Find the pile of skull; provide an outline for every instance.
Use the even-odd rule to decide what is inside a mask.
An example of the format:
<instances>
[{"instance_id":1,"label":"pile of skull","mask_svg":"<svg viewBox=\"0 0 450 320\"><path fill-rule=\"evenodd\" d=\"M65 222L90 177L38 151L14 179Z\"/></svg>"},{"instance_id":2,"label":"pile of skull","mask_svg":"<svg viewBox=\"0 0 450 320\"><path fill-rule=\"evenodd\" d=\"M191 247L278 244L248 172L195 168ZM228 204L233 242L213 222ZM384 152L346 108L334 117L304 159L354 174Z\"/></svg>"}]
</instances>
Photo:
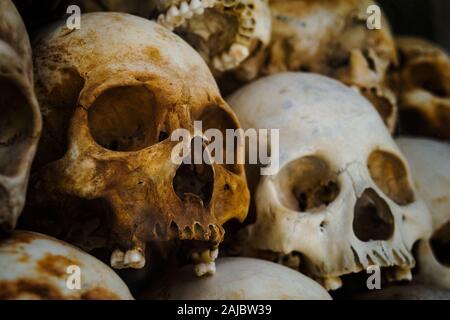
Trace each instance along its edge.
<instances>
[{"instance_id":1,"label":"pile of skull","mask_svg":"<svg viewBox=\"0 0 450 320\"><path fill-rule=\"evenodd\" d=\"M450 298L450 59L444 51L424 40L412 38L394 39L383 16L381 30L367 28L369 0L269 0L239 0L71 1L81 8L80 28L70 29L65 18L34 31L31 43L23 20L11 0L0 0L0 261L0 299L232 299L325 299L345 297L369 299L408 298ZM175 164L170 157L176 143L169 138L176 129L194 130L194 121L202 121L204 129L279 129L279 169L274 175L260 176L260 166L231 163ZM367 270L379 267L381 291L367 288ZM264 140L270 151L272 142Z\"/></svg>"}]
</instances>

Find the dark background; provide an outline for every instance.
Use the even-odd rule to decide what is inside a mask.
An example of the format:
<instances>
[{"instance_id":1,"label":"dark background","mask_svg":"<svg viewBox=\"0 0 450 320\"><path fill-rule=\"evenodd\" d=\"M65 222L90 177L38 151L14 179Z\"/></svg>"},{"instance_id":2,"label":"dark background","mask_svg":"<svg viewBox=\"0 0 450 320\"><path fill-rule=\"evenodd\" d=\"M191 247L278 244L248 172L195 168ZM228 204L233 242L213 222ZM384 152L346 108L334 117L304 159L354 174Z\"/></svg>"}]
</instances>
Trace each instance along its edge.
<instances>
[{"instance_id":1,"label":"dark background","mask_svg":"<svg viewBox=\"0 0 450 320\"><path fill-rule=\"evenodd\" d=\"M401 35L415 35L423 37L436 42L450 52L450 0L377 0L386 14L396 34ZM34 31L40 26L63 16L68 5L72 4L75 1L67 0L14 0L17 6L24 17L30 32ZM144 1L153 1L151 0L141 0Z\"/></svg>"},{"instance_id":2,"label":"dark background","mask_svg":"<svg viewBox=\"0 0 450 320\"><path fill-rule=\"evenodd\" d=\"M388 18L395 33L399 35L415 35L427 38L439 44L450 53L450 0L379 0L378 2L383 9Z\"/></svg>"}]
</instances>

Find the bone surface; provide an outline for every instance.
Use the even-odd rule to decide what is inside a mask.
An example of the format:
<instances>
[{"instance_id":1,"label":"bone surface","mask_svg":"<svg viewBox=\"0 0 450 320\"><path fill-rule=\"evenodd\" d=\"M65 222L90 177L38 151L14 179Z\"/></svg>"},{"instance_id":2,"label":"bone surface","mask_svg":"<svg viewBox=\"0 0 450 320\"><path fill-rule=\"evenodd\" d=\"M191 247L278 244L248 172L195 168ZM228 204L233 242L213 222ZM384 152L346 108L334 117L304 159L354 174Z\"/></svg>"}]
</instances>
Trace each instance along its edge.
<instances>
[{"instance_id":1,"label":"bone surface","mask_svg":"<svg viewBox=\"0 0 450 320\"><path fill-rule=\"evenodd\" d=\"M29 300L129 300L133 299L127 287L115 272L95 258L70 245L53 238L39 234L25 231L15 231L9 238L0 240L0 300L20 300L24 299ZM78 273L79 278L75 279Z\"/></svg>"},{"instance_id":2,"label":"bone surface","mask_svg":"<svg viewBox=\"0 0 450 320\"><path fill-rule=\"evenodd\" d=\"M185 267L175 271L168 277L168 281L159 290L151 293L151 298L155 297L172 300L291 300L331 300L330 295L317 283L303 275L288 268L274 263L261 260L246 258L219 258L217 262L217 274L211 277L196 279L189 268ZM149 297L144 294L144 298Z\"/></svg>"},{"instance_id":3,"label":"bone surface","mask_svg":"<svg viewBox=\"0 0 450 320\"><path fill-rule=\"evenodd\" d=\"M417 252L418 268L418 275L414 278L417 282L450 290L450 144L425 139L415 138L400 138L396 141L409 162L413 172L415 183L419 192L429 208L433 221L433 233L429 239L421 242L418 246Z\"/></svg>"},{"instance_id":4,"label":"bone surface","mask_svg":"<svg viewBox=\"0 0 450 320\"><path fill-rule=\"evenodd\" d=\"M240 125L234 113L222 98L210 70L197 52L179 37L155 22L125 13L87 13L81 17L82 29L73 31L68 30L63 22L50 27L37 35L34 49L39 98L44 115L44 135L40 145L30 190L30 208L38 208L42 214L37 218L31 214L25 216L24 223L44 233L57 236L86 250L105 247L111 249L111 265L116 268L141 268L146 264L144 254L146 243L175 240L191 240L206 250L215 251L224 238L223 224L231 219L244 220L248 209L249 197L243 165L195 164L175 163L172 159L172 151L179 141L171 141L170 136L175 130L182 128L193 132L193 121L203 121L203 128L238 129ZM205 271L213 271L210 265ZM112 32L114 36L104 36Z\"/></svg>"},{"instance_id":5,"label":"bone surface","mask_svg":"<svg viewBox=\"0 0 450 320\"><path fill-rule=\"evenodd\" d=\"M31 164L34 157L41 128L41 118L33 86L32 54L27 32L19 14L11 0L1 0L0 5L0 133L0 230L5 231L10 231L14 229L24 206L25 196Z\"/></svg>"},{"instance_id":6,"label":"bone surface","mask_svg":"<svg viewBox=\"0 0 450 320\"><path fill-rule=\"evenodd\" d=\"M269 129L279 129L279 171L271 176L249 176L249 185L256 187L252 190L256 205L256 222L241 233L242 247L256 250L259 254L268 253L283 256L298 253L306 258L300 260L300 268L307 274L322 282L328 289L335 289L340 286L339 276L362 271L372 265L399 268L403 272L394 272L393 277L397 280L403 279L416 262L410 251L417 240L427 238L431 231L431 218L425 205L416 192L408 165L381 119L369 102L352 89L332 79L318 75L301 73L282 73L258 80L244 87L227 99L236 112L244 128Z\"/></svg>"}]
</instances>

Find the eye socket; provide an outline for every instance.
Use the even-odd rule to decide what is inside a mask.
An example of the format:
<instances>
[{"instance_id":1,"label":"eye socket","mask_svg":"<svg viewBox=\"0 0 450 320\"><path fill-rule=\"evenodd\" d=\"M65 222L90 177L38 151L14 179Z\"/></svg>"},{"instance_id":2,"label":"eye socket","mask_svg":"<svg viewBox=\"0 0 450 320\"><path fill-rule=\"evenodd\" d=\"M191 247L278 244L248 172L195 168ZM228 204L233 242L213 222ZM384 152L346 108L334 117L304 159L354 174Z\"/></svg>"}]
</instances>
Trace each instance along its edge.
<instances>
[{"instance_id":1,"label":"eye socket","mask_svg":"<svg viewBox=\"0 0 450 320\"><path fill-rule=\"evenodd\" d=\"M28 101L19 88L10 82L10 80L0 77L0 165L0 174L10 176L15 175L20 167L22 155L27 149L29 144L25 142L32 135L33 125L33 116Z\"/></svg>"},{"instance_id":2,"label":"eye socket","mask_svg":"<svg viewBox=\"0 0 450 320\"><path fill-rule=\"evenodd\" d=\"M371 154L368 160L368 167L371 177L376 184L383 192L387 196L399 205L403 206L414 202L414 194L408 180L407 170L402 160L393 154L383 151L378 150L371 153Z\"/></svg>"},{"instance_id":3,"label":"eye socket","mask_svg":"<svg viewBox=\"0 0 450 320\"><path fill-rule=\"evenodd\" d=\"M430 240L430 244L433 252L434 257L443 265L450 267L450 220L434 233Z\"/></svg>"},{"instance_id":4,"label":"eye socket","mask_svg":"<svg viewBox=\"0 0 450 320\"><path fill-rule=\"evenodd\" d=\"M98 144L107 149L115 151L137 151L153 145L159 142L160 138L160 132L157 132L156 106L156 102L153 94L143 86L131 86L129 87L120 87L111 89L102 94L88 110L88 114L89 128L94 139Z\"/></svg>"},{"instance_id":5,"label":"eye socket","mask_svg":"<svg viewBox=\"0 0 450 320\"><path fill-rule=\"evenodd\" d=\"M284 206L292 210L304 212L309 211L316 211L327 206L336 199L340 191L337 179L337 175L331 168L326 160L317 156L307 156L302 158L295 160L283 167L277 177L280 193L280 199Z\"/></svg>"}]
</instances>

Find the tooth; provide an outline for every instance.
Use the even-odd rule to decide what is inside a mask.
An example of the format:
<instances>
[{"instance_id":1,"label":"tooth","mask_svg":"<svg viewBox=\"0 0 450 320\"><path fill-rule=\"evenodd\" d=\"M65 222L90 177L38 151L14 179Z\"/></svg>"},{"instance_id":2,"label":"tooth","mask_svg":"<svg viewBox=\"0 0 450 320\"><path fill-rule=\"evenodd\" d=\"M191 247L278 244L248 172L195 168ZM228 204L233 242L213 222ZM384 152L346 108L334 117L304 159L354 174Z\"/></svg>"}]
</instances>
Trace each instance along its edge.
<instances>
[{"instance_id":1,"label":"tooth","mask_svg":"<svg viewBox=\"0 0 450 320\"><path fill-rule=\"evenodd\" d=\"M139 269L143 268L145 265L145 258L141 250L137 249L132 249L134 250L128 250L125 255L124 260L124 266L128 268Z\"/></svg>"},{"instance_id":2,"label":"tooth","mask_svg":"<svg viewBox=\"0 0 450 320\"><path fill-rule=\"evenodd\" d=\"M124 256L125 256L124 252L118 249L115 249L111 255L110 262L111 267L112 267L115 269L120 269L124 268L124 262L123 264Z\"/></svg>"},{"instance_id":3,"label":"tooth","mask_svg":"<svg viewBox=\"0 0 450 320\"><path fill-rule=\"evenodd\" d=\"M220 250L216 249L212 251L211 250L210 255L212 260L214 261L218 258L219 252L219 251Z\"/></svg>"},{"instance_id":4,"label":"tooth","mask_svg":"<svg viewBox=\"0 0 450 320\"><path fill-rule=\"evenodd\" d=\"M187 2L182 2L180 6L180 13L183 18L188 19L192 18L193 14L193 13L190 8Z\"/></svg>"},{"instance_id":5,"label":"tooth","mask_svg":"<svg viewBox=\"0 0 450 320\"><path fill-rule=\"evenodd\" d=\"M248 48L245 46L244 45L235 43L231 46L230 51L229 51L231 55L241 62L242 61L248 57L250 53Z\"/></svg>"},{"instance_id":6,"label":"tooth","mask_svg":"<svg viewBox=\"0 0 450 320\"><path fill-rule=\"evenodd\" d=\"M324 286L327 290L331 290L333 291L339 289L341 286L342 288L342 280L338 277L326 277L328 278L324 278L323 281Z\"/></svg>"},{"instance_id":7,"label":"tooth","mask_svg":"<svg viewBox=\"0 0 450 320\"><path fill-rule=\"evenodd\" d=\"M159 24L168 29L172 30L173 28L171 24L167 21L165 16L163 15L165 14L160 14L158 17L157 21L158 23Z\"/></svg>"},{"instance_id":8,"label":"tooth","mask_svg":"<svg viewBox=\"0 0 450 320\"><path fill-rule=\"evenodd\" d=\"M177 7L175 6L171 6L166 15L166 20L175 27L179 26L183 21L183 17L181 16L179 11Z\"/></svg>"},{"instance_id":9,"label":"tooth","mask_svg":"<svg viewBox=\"0 0 450 320\"><path fill-rule=\"evenodd\" d=\"M214 0L204 0L204 7L207 8L211 8L215 6L216 1Z\"/></svg>"},{"instance_id":10,"label":"tooth","mask_svg":"<svg viewBox=\"0 0 450 320\"><path fill-rule=\"evenodd\" d=\"M214 262L210 262L212 263L200 263L196 265L195 265L194 269L195 273L198 277L201 277L205 275L214 275L216 271L216 267Z\"/></svg>"},{"instance_id":11,"label":"tooth","mask_svg":"<svg viewBox=\"0 0 450 320\"><path fill-rule=\"evenodd\" d=\"M205 8L201 7L199 8L193 11L196 13L194 14L201 15L204 13L204 9Z\"/></svg>"},{"instance_id":12,"label":"tooth","mask_svg":"<svg viewBox=\"0 0 450 320\"><path fill-rule=\"evenodd\" d=\"M193 12L194 11L202 7L202 4L200 0L192 0L190 3L190 8Z\"/></svg>"}]
</instances>

